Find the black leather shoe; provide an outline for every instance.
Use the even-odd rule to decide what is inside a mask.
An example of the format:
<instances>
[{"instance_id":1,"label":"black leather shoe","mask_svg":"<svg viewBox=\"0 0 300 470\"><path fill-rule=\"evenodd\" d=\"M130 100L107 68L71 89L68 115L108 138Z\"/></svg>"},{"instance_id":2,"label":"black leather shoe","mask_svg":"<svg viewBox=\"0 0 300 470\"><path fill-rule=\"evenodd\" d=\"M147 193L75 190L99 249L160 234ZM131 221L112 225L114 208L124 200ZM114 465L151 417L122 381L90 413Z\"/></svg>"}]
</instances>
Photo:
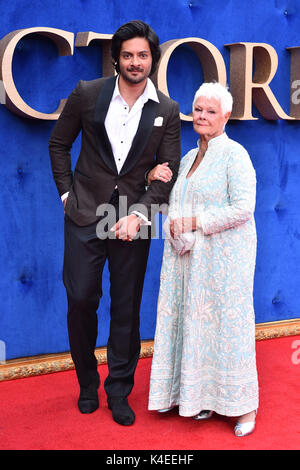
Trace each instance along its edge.
<instances>
[{"instance_id":1,"label":"black leather shoe","mask_svg":"<svg viewBox=\"0 0 300 470\"><path fill-rule=\"evenodd\" d=\"M112 412L113 419L119 424L127 426L133 424L135 420L135 415L133 411L129 406L127 398L121 397L108 397L108 407Z\"/></svg>"},{"instance_id":2,"label":"black leather shoe","mask_svg":"<svg viewBox=\"0 0 300 470\"><path fill-rule=\"evenodd\" d=\"M98 389L93 386L93 387L89 386L91 387L80 387L80 395L78 401L78 407L81 413L86 414L92 413L93 412L98 409L99 406Z\"/></svg>"}]
</instances>

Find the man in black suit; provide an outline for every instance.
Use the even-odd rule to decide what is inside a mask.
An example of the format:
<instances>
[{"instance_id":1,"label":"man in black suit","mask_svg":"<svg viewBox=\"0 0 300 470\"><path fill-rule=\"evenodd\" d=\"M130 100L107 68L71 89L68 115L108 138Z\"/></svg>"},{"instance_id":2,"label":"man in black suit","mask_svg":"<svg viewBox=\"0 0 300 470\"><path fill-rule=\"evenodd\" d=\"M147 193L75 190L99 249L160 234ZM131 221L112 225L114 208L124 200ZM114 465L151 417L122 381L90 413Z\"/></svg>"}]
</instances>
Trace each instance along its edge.
<instances>
[{"instance_id":1,"label":"man in black suit","mask_svg":"<svg viewBox=\"0 0 300 470\"><path fill-rule=\"evenodd\" d=\"M178 104L157 90L148 77L154 72L160 57L159 41L155 33L146 23L135 20L120 27L112 38L112 54L118 76L98 79L88 82L81 80L69 97L52 133L49 144L53 176L65 208L65 248L63 278L68 300L68 328L71 352L80 386L78 405L81 413L90 413L98 409L98 389L100 382L94 351L97 337L97 311L102 292L101 283L102 272L107 259L110 275L111 317L107 353L109 374L104 383L107 399L115 421L124 425L131 425L136 417L127 400L134 383L134 375L140 352L139 313L144 279L150 244L150 227L155 212L152 208L168 202L168 197L177 175L180 159L180 121ZM73 174L71 167L70 149L80 131L82 141L80 154ZM106 209L114 208L116 219L106 217L107 227L99 229ZM156 172L157 178L146 189L145 176L149 171Z\"/></svg>"}]
</instances>

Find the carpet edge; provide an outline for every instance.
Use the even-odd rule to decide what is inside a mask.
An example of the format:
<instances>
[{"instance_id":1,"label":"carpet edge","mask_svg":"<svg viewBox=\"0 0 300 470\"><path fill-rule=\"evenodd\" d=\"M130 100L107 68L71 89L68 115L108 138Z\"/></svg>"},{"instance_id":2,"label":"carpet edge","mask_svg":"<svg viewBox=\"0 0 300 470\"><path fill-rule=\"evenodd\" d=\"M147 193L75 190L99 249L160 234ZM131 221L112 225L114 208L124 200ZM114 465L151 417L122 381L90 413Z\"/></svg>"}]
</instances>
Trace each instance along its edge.
<instances>
[{"instance_id":1,"label":"carpet edge","mask_svg":"<svg viewBox=\"0 0 300 470\"><path fill-rule=\"evenodd\" d=\"M5 381L52 373L70 370L74 369L74 365L69 352L64 353L57 353L21 358L10 360L0 365L0 382ZM295 336L300 334L300 318L256 324L256 341L283 337L286 336ZM144 340L141 344L140 358L152 357L154 344L153 340ZM99 365L107 363L106 347L96 348L95 354Z\"/></svg>"}]
</instances>

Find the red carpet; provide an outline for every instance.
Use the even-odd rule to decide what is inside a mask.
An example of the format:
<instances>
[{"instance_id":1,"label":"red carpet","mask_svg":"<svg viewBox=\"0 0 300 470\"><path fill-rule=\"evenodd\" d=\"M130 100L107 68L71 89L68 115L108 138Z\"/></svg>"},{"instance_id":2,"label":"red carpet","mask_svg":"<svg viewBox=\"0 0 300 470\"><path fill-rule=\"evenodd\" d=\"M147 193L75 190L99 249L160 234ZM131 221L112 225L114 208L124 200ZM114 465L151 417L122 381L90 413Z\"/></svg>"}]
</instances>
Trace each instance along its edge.
<instances>
[{"instance_id":1,"label":"red carpet","mask_svg":"<svg viewBox=\"0 0 300 470\"><path fill-rule=\"evenodd\" d=\"M0 450L183 450L228 450L233 449L248 450L289 450L300 449L300 399L299 395L300 373L300 336L292 336L257 342L257 358L260 388L260 406L257 418L256 432L246 438L236 438L233 434L233 420L215 415L211 420L198 422L189 418L180 417L175 410L164 416L147 411L148 389L151 359L143 359L139 361L136 377L136 384L129 400L136 413L136 423L130 427L123 427L113 422L106 404L103 382L107 372L107 366L99 366L102 383L100 390L100 409L91 415L82 415L76 408L78 388L74 371L70 371L0 383Z\"/></svg>"}]
</instances>

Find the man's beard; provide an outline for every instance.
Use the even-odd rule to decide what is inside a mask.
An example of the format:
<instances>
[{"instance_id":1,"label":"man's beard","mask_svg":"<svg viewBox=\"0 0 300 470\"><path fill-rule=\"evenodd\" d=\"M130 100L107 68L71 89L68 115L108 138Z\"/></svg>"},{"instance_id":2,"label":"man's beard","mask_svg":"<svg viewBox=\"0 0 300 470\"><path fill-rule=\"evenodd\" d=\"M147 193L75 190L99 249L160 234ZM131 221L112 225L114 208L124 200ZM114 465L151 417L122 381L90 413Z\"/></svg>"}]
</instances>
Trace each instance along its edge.
<instances>
[{"instance_id":1,"label":"man's beard","mask_svg":"<svg viewBox=\"0 0 300 470\"><path fill-rule=\"evenodd\" d=\"M137 84L143 82L146 78L147 80L148 76L145 72L144 69L142 69L138 67L131 67L125 70L120 69L120 74L124 80L128 82L133 84ZM135 77L129 74L128 72L134 72L132 71L140 72L143 74L138 76Z\"/></svg>"}]
</instances>

